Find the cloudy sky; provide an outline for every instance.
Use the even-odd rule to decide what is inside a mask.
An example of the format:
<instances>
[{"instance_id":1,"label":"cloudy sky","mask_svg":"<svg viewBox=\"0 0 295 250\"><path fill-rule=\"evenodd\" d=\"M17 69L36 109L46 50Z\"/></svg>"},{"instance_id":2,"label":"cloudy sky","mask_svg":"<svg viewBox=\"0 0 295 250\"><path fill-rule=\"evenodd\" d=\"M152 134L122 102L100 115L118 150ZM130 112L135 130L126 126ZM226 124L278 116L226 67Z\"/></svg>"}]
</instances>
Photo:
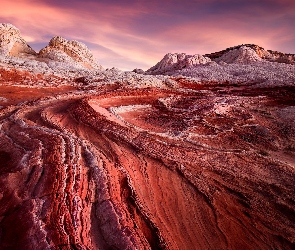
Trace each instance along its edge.
<instances>
[{"instance_id":1,"label":"cloudy sky","mask_svg":"<svg viewBox=\"0 0 295 250\"><path fill-rule=\"evenodd\" d=\"M0 23L11 23L20 29L22 35L31 46L37 51L46 46L51 38L57 34L71 40L83 41L93 52L99 63L106 68L115 67L125 70L131 70L135 68L141 68L145 70L157 63L167 52L184 52L188 54L203 54L218 51L236 45L247 43L257 44L267 49L275 50L287 53L295 53L295 0L289 0L155 0L26 0L0 0Z\"/></svg>"}]
</instances>

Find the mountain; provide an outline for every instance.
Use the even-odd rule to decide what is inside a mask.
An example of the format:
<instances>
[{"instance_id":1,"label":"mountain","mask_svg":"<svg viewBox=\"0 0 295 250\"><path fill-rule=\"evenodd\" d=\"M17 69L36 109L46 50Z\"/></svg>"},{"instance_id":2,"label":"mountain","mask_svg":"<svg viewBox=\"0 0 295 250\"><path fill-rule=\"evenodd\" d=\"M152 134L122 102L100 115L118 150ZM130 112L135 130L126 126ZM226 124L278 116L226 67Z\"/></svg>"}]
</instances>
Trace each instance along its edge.
<instances>
[{"instance_id":1,"label":"mountain","mask_svg":"<svg viewBox=\"0 0 295 250\"><path fill-rule=\"evenodd\" d=\"M210 58L206 57L204 57L201 55L195 54L197 55L187 55L184 53L177 53L171 54L173 53L167 53L161 61L147 71L147 72L152 73L158 73L160 74L169 71L177 70L182 69L187 67L191 67L196 65L205 64L211 62Z\"/></svg>"},{"instance_id":2,"label":"mountain","mask_svg":"<svg viewBox=\"0 0 295 250\"><path fill-rule=\"evenodd\" d=\"M261 86L293 85L295 81L295 57L291 54L285 54L271 51L267 51L256 45L250 45L249 44L232 47L222 51L204 55L194 55L194 56L183 54L168 54L157 64L145 72L146 75L165 75L173 77L180 77L178 76L193 78L195 82L221 82L237 84L257 84Z\"/></svg>"},{"instance_id":3,"label":"mountain","mask_svg":"<svg viewBox=\"0 0 295 250\"><path fill-rule=\"evenodd\" d=\"M96 63L93 55L86 45L80 42L76 41L69 41L59 36L55 36L50 40L49 45L39 51L39 57L44 58L48 58L55 61L62 62L69 64L76 65L74 64L79 64L84 67L90 69L102 69L102 67Z\"/></svg>"},{"instance_id":4,"label":"mountain","mask_svg":"<svg viewBox=\"0 0 295 250\"><path fill-rule=\"evenodd\" d=\"M203 55L213 60L217 59L221 57L230 52L238 50L242 47L247 48L252 50L256 53L258 57L267 61L273 62L286 63L295 64L295 54L287 54L280 52L270 50L266 50L263 48L257 45L251 44L244 44L242 45L234 46L218 52L216 52L209 54Z\"/></svg>"},{"instance_id":5,"label":"mountain","mask_svg":"<svg viewBox=\"0 0 295 250\"><path fill-rule=\"evenodd\" d=\"M291 250L295 248L295 70L295 65L264 58L268 52L243 45L207 56L179 54L169 54L148 73L136 68L133 72L124 72L115 68L102 70L84 44L55 36L44 49L37 53L30 49L15 27L2 23L0 33L1 43L0 72L0 249L194 249L266 249Z\"/></svg>"},{"instance_id":6,"label":"mountain","mask_svg":"<svg viewBox=\"0 0 295 250\"><path fill-rule=\"evenodd\" d=\"M0 56L12 56L19 57L27 55L36 55L37 53L27 44L25 40L21 37L20 32L16 27L10 24L8 24L0 23Z\"/></svg>"},{"instance_id":7,"label":"mountain","mask_svg":"<svg viewBox=\"0 0 295 250\"><path fill-rule=\"evenodd\" d=\"M249 64L257 62L275 62L289 64L295 64L295 54L286 54L269 50L265 50L257 45L245 44L232 47L222 51L204 55L187 55L184 53L178 53L172 54L170 53L164 56L164 58L154 66L147 70L146 72L150 74L161 74L187 68L198 68L194 66L203 65L216 65L215 62L219 64Z\"/></svg>"},{"instance_id":8,"label":"mountain","mask_svg":"<svg viewBox=\"0 0 295 250\"><path fill-rule=\"evenodd\" d=\"M20 32L17 28L10 24L0 24L0 56L4 57L8 57L11 62L23 64L24 62L29 65L35 64L36 68L41 68L40 71L44 70L44 63L46 63L46 67L52 68L55 70L66 70L73 69L80 70L78 69L102 70L102 66L97 63L92 53L85 44L77 41L69 41L59 36L53 37L45 48L41 49L39 53L36 53L26 42L21 36Z\"/></svg>"}]
</instances>

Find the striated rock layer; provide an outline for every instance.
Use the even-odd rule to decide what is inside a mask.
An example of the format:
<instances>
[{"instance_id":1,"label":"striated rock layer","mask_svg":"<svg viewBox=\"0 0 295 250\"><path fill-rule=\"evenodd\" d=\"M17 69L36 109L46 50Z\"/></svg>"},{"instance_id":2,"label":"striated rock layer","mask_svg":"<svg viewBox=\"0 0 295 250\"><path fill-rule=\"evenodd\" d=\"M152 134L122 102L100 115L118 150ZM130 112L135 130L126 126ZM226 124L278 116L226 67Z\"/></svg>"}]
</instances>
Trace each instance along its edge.
<instances>
[{"instance_id":1,"label":"striated rock layer","mask_svg":"<svg viewBox=\"0 0 295 250\"><path fill-rule=\"evenodd\" d=\"M242 48L247 48L248 50L250 49L255 52L258 57L267 61L282 63L295 64L295 54L291 54L279 52L278 51L266 50L263 48L257 45L253 44L244 44L242 45L234 46L221 51L208 54L207 54L203 56L208 57L213 60L217 59L217 60L221 57L227 54L231 54L233 52L231 51L239 50Z\"/></svg>"},{"instance_id":2,"label":"striated rock layer","mask_svg":"<svg viewBox=\"0 0 295 250\"><path fill-rule=\"evenodd\" d=\"M19 35L19 31L11 25L0 25L1 48L0 67L0 249L160 249L295 249L295 136L295 108L294 65L270 61L277 55L282 59L283 55L249 45L239 46L204 57L199 55L169 54L146 74L137 68L134 72L123 72L117 69L102 70L95 62L91 53L85 45L56 36L38 55L34 54ZM153 76L148 74L163 74L167 75Z\"/></svg>"},{"instance_id":3,"label":"striated rock layer","mask_svg":"<svg viewBox=\"0 0 295 250\"><path fill-rule=\"evenodd\" d=\"M211 59L198 54L194 55L187 55L184 53L175 53L173 54L169 53L165 55L163 59L154 66L147 70L147 73L154 74L160 74L164 73L168 71L178 70L202 64L206 64L212 61L211 60Z\"/></svg>"},{"instance_id":4,"label":"striated rock layer","mask_svg":"<svg viewBox=\"0 0 295 250\"><path fill-rule=\"evenodd\" d=\"M15 56L20 57L24 55L36 55L36 52L27 44L25 40L21 37L20 32L16 27L10 24L0 23L0 56Z\"/></svg>"},{"instance_id":5,"label":"striated rock layer","mask_svg":"<svg viewBox=\"0 0 295 250\"><path fill-rule=\"evenodd\" d=\"M87 90L61 87L37 89L1 84L0 117L0 249L295 249L295 201L294 196L295 160L294 87L256 88L226 84L199 84L178 78L178 89L160 88L132 89L121 84L114 86L110 92L109 86L101 86ZM13 94L21 91L23 99Z\"/></svg>"},{"instance_id":6,"label":"striated rock layer","mask_svg":"<svg viewBox=\"0 0 295 250\"><path fill-rule=\"evenodd\" d=\"M77 63L86 68L93 69L102 69L102 67L96 63L93 55L86 45L80 42L76 41L69 41L59 36L54 36L50 41L48 45L39 52L39 56L43 58L48 58L55 61L62 62L69 64L73 64Z\"/></svg>"}]
</instances>

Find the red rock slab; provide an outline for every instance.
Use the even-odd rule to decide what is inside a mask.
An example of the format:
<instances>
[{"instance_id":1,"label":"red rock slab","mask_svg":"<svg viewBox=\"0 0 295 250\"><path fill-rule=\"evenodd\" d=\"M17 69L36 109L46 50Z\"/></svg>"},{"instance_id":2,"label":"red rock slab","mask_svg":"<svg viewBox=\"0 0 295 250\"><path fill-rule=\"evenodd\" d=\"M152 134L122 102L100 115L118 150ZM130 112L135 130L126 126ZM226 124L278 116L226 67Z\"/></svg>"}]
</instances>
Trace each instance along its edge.
<instances>
[{"instance_id":1,"label":"red rock slab","mask_svg":"<svg viewBox=\"0 0 295 250\"><path fill-rule=\"evenodd\" d=\"M78 92L64 93L57 89L44 94L28 92L26 97L17 98L0 112L0 167L0 249L7 249L239 249L293 249L295 244L294 157L294 124L292 118L292 95L284 88L259 90L255 93L251 88L242 91L221 86L221 91L208 88L206 92L175 90L147 89L141 90L119 89L111 91L99 89L96 95ZM123 106L149 104L139 113L124 113L120 119L115 114L110 118L111 109ZM157 131L161 121L166 133ZM21 103L25 98L29 99L30 103ZM4 97L8 99L8 90Z\"/></svg>"}]
</instances>

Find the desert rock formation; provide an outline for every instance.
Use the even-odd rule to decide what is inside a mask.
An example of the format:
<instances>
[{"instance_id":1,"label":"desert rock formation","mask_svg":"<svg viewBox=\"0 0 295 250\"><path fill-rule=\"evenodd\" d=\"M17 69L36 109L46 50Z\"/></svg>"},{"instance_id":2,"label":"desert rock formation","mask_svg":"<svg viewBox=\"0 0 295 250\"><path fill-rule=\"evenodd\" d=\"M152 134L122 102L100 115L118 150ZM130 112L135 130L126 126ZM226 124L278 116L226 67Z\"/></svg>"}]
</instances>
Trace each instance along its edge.
<instances>
[{"instance_id":1,"label":"desert rock formation","mask_svg":"<svg viewBox=\"0 0 295 250\"><path fill-rule=\"evenodd\" d=\"M226 54L230 53L234 50L240 50L241 48L242 47L254 50L257 55L262 59L264 59L267 61L273 62L284 63L295 64L295 54L287 54L276 51L269 50L265 50L265 49L257 45L253 44L244 44L242 45L234 46L218 52L216 52L209 54L203 55L213 60L221 57L225 55Z\"/></svg>"},{"instance_id":2,"label":"desert rock formation","mask_svg":"<svg viewBox=\"0 0 295 250\"><path fill-rule=\"evenodd\" d=\"M202 55L195 54L197 55L187 55L184 53L173 53L175 54L167 53L161 61L147 71L148 73L155 74L161 74L166 72L169 71L177 70L197 65L209 63L211 59L207 57L203 57Z\"/></svg>"},{"instance_id":3,"label":"desert rock formation","mask_svg":"<svg viewBox=\"0 0 295 250\"><path fill-rule=\"evenodd\" d=\"M235 71L245 71L241 68L244 65L253 65L260 70L265 71L265 65L274 65L267 62L274 63L280 63L295 65L295 54L286 54L279 52L265 49L257 45L249 44L245 44L228 48L225 50L203 55L188 55L184 53L175 53L173 54L169 53L165 55L163 59L154 66L147 70L145 74L150 74L154 75L161 74L166 74L171 75L175 73L182 75L181 69L185 72L191 71L194 72L198 71L198 69L207 68L206 66L211 66L215 67L215 70L210 69L211 72L218 71L216 75L223 74L224 69L219 69L215 66L225 66L225 72L227 64L232 64ZM222 81L224 79L217 79L218 81ZM193 72L192 76L196 77ZM262 61L262 65L258 63ZM186 72L185 75L189 76Z\"/></svg>"},{"instance_id":4,"label":"desert rock formation","mask_svg":"<svg viewBox=\"0 0 295 250\"><path fill-rule=\"evenodd\" d=\"M0 23L0 56L15 56L20 57L25 54L34 55L36 55L36 52L27 44L25 40L21 37L20 32L16 27L10 24L8 24Z\"/></svg>"},{"instance_id":5,"label":"desert rock formation","mask_svg":"<svg viewBox=\"0 0 295 250\"><path fill-rule=\"evenodd\" d=\"M251 48L244 46L239 47L241 48L234 49L224 54L215 60L217 62L234 63L238 63L245 64L260 61L262 60L256 52Z\"/></svg>"},{"instance_id":6,"label":"desert rock formation","mask_svg":"<svg viewBox=\"0 0 295 250\"><path fill-rule=\"evenodd\" d=\"M82 69L78 68L71 74L63 68L55 68L43 62L8 58L0 62L0 249L210 249L273 249L290 250L295 248L295 136L295 86L293 81L294 65L274 62L259 61L243 65L240 62L192 65L183 69L170 71L171 75L147 75L121 71L115 68L107 70ZM227 81L200 80L200 68L207 69L202 73L205 80L212 76L214 68L217 73L233 71L248 76L247 69L256 71L256 82L246 77L242 83L231 79ZM278 72L276 78L268 78L268 85L261 84L261 78L257 78L257 70ZM175 75L181 73L188 76Z\"/></svg>"},{"instance_id":7,"label":"desert rock formation","mask_svg":"<svg viewBox=\"0 0 295 250\"><path fill-rule=\"evenodd\" d=\"M55 36L50 40L49 45L44 48L39 52L39 56L43 58L48 58L55 61L63 62L69 64L73 64L77 63L87 68L92 69L102 69L102 67L96 63L92 53L87 47L86 45L80 42L76 41L69 41L64 38L59 36Z\"/></svg>"}]
</instances>

